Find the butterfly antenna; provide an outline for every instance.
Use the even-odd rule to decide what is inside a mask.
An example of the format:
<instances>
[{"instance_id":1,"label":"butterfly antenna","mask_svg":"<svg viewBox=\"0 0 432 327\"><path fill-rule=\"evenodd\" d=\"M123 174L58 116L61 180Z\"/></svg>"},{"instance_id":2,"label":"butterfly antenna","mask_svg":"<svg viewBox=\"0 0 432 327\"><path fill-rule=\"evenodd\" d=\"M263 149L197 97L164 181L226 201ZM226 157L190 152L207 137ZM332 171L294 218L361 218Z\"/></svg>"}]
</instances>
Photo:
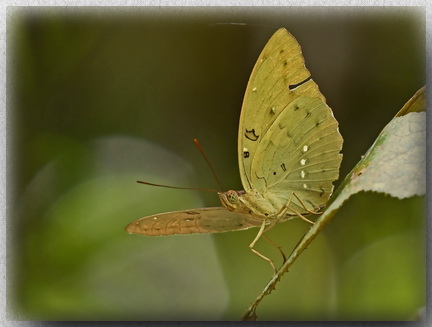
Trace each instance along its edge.
<instances>
[{"instance_id":1,"label":"butterfly antenna","mask_svg":"<svg viewBox=\"0 0 432 327\"><path fill-rule=\"evenodd\" d=\"M197 139L194 139L194 142L196 146L206 161L214 176L221 190L225 189L224 188L214 169L205 153L203 149L199 143Z\"/></svg>"},{"instance_id":2,"label":"butterfly antenna","mask_svg":"<svg viewBox=\"0 0 432 327\"><path fill-rule=\"evenodd\" d=\"M218 190L202 188L193 188L185 187L171 186L159 184L150 183L150 182L141 181L137 181L137 183L139 183L152 186L162 187L175 189L194 190L203 191L214 192L218 193L219 192Z\"/></svg>"}]
</instances>

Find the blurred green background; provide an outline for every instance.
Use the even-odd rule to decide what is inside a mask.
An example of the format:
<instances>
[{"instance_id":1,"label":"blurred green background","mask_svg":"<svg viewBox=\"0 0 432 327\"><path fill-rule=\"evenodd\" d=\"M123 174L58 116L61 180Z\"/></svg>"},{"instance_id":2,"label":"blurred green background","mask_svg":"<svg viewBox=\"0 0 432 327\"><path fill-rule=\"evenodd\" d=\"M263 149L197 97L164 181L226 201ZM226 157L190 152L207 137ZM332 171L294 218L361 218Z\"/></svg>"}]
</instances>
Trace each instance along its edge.
<instances>
[{"instance_id":1,"label":"blurred green background","mask_svg":"<svg viewBox=\"0 0 432 327\"><path fill-rule=\"evenodd\" d=\"M167 8L9 8L7 25L8 139L8 214L7 229L9 318L35 320L237 320L273 275L269 265L252 254L248 247L258 230L211 235L195 235L152 238L127 234L122 228L135 219L154 213L219 205L216 194L156 188L137 184L136 180L183 186L216 188L211 173L191 141L199 139L227 189L241 189L237 160L237 131L242 99L251 70L262 48L277 28L286 27L301 44L307 65L339 122L344 141L341 180L371 145L381 130L404 104L425 82L425 13L419 9L390 7L362 8L259 7ZM425 198L398 200L381 194L363 193L353 197L300 258L271 295L264 300L257 312L259 320L409 320L425 303ZM309 227L302 220L294 220L279 225L267 234L289 253ZM259 241L257 249L280 264L280 255L264 241Z\"/></svg>"}]
</instances>

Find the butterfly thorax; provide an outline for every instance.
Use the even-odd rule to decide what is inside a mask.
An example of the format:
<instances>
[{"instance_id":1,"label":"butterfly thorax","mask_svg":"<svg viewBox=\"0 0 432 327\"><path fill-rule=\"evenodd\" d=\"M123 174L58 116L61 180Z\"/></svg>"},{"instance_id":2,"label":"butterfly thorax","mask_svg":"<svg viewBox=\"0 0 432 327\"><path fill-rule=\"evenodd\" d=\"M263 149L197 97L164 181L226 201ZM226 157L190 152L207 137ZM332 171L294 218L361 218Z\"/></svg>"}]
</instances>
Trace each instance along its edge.
<instances>
[{"instance_id":1,"label":"butterfly thorax","mask_svg":"<svg viewBox=\"0 0 432 327\"><path fill-rule=\"evenodd\" d=\"M285 213L281 213L281 208L277 208L261 194L258 192L247 192L243 190L239 191L230 190L226 192L222 192L218 193L220 199L224 207L231 211L244 215L265 220L269 220L276 219L280 220L283 216L285 219Z\"/></svg>"}]
</instances>

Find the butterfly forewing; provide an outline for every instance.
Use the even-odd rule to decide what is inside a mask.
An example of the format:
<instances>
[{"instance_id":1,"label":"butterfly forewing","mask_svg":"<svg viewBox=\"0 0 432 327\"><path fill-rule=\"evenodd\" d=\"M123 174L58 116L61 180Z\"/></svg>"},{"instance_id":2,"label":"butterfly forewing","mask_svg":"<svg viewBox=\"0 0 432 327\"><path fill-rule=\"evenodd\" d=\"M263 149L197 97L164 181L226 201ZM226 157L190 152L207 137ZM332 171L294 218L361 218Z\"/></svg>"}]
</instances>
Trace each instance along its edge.
<instances>
[{"instance_id":1,"label":"butterfly forewing","mask_svg":"<svg viewBox=\"0 0 432 327\"><path fill-rule=\"evenodd\" d=\"M125 229L128 233L152 236L163 236L179 234L210 233L224 232L248 229L254 227L258 227L262 224L261 220L243 216L228 210L222 207L212 207L208 208L204 208L164 213L141 218L127 225Z\"/></svg>"},{"instance_id":2,"label":"butterfly forewing","mask_svg":"<svg viewBox=\"0 0 432 327\"><path fill-rule=\"evenodd\" d=\"M292 35L282 28L277 31L270 39L259 57L250 77L244 98L240 120L238 148L240 174L245 191L255 189L253 182L254 175L252 163L255 159L258 146L272 124L292 101L300 96L316 97L321 98L325 103L325 99L320 92L316 83L309 79L310 75L304 64L304 60L299 44Z\"/></svg>"}]
</instances>

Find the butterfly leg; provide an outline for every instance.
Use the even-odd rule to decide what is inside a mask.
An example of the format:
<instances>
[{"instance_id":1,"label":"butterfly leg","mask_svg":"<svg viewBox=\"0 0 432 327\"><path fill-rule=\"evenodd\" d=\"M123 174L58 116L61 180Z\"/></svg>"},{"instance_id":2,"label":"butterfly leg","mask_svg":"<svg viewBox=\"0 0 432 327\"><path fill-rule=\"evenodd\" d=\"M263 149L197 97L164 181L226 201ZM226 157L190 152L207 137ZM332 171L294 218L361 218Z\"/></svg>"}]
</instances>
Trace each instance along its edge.
<instances>
[{"instance_id":1,"label":"butterfly leg","mask_svg":"<svg viewBox=\"0 0 432 327\"><path fill-rule=\"evenodd\" d=\"M308 212L312 214L318 215L322 214L322 212L318 212L312 211L306 208L306 207L299 197L293 192L292 191L292 195L294 195L300 203L304 209Z\"/></svg>"},{"instance_id":2,"label":"butterfly leg","mask_svg":"<svg viewBox=\"0 0 432 327\"><path fill-rule=\"evenodd\" d=\"M275 221L271 221L271 222L268 226L263 232L262 235L265 240L273 246L277 248L281 254L283 258L283 264L286 260L286 257L280 246L269 238L269 237L264 234L265 232L269 230L276 225Z\"/></svg>"},{"instance_id":3,"label":"butterfly leg","mask_svg":"<svg viewBox=\"0 0 432 327\"><path fill-rule=\"evenodd\" d=\"M308 219L302 215L302 214L295 210L291 208L288 208L292 211L300 218L312 225L314 225L314 222Z\"/></svg>"},{"instance_id":4,"label":"butterfly leg","mask_svg":"<svg viewBox=\"0 0 432 327\"><path fill-rule=\"evenodd\" d=\"M313 225L315 223L313 222L302 215L302 214L290 207L292 196L295 196L300 202L305 209L305 210L309 211L304 206L304 205L294 192L292 192L287 204L283 206L282 207L276 214L278 216L287 211L288 209L295 213L297 216L309 223Z\"/></svg>"},{"instance_id":5,"label":"butterfly leg","mask_svg":"<svg viewBox=\"0 0 432 327\"><path fill-rule=\"evenodd\" d=\"M273 269L276 275L277 271L277 270L272 260L266 257L253 248L254 247L256 243L263 234L264 230L266 226L266 221L264 220L257 235L250 245L249 246L250 250L255 254L269 263ZM273 226L271 223L270 228L273 227L274 223ZM269 228L265 229L268 230Z\"/></svg>"},{"instance_id":6,"label":"butterfly leg","mask_svg":"<svg viewBox=\"0 0 432 327\"><path fill-rule=\"evenodd\" d=\"M283 215L284 212L288 209L291 202L292 197L294 193L292 192L289 199L287 204L283 206L282 206L280 210L273 215L276 217Z\"/></svg>"},{"instance_id":7,"label":"butterfly leg","mask_svg":"<svg viewBox=\"0 0 432 327\"><path fill-rule=\"evenodd\" d=\"M309 223L313 225L314 223L295 210L290 207L290 204L293 196L294 196L302 203L303 207L304 207L303 203L301 201L294 192L292 192L289 199L287 204L283 205L279 211L275 214L276 218L278 216L283 216L288 209L292 211L298 216L302 219ZM306 208L304 209L308 211Z\"/></svg>"},{"instance_id":8,"label":"butterfly leg","mask_svg":"<svg viewBox=\"0 0 432 327\"><path fill-rule=\"evenodd\" d=\"M287 262L286 261L286 256L282 250L281 246L280 246L269 238L269 237L264 234L262 235L265 240L272 245L278 249L283 258L283 263Z\"/></svg>"}]
</instances>

